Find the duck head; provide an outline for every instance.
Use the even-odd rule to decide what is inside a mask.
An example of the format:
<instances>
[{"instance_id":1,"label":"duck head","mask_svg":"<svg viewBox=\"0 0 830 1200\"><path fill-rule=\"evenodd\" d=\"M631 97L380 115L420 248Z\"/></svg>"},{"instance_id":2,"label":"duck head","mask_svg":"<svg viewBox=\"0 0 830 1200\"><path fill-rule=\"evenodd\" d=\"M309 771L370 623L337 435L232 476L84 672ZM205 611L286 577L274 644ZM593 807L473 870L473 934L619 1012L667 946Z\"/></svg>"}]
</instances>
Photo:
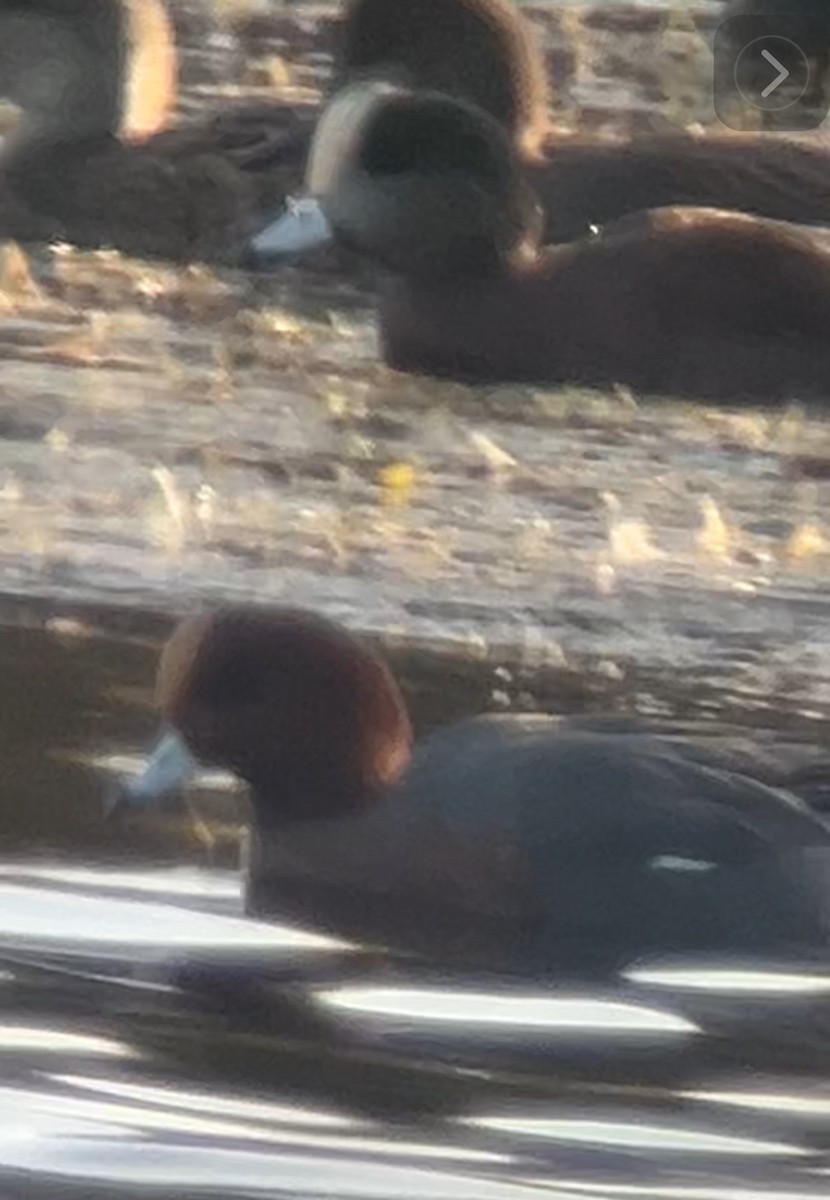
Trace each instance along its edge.
<instances>
[{"instance_id":1,"label":"duck head","mask_svg":"<svg viewBox=\"0 0 830 1200\"><path fill-rule=\"evenodd\" d=\"M311 148L306 177L307 198L289 205L286 212L253 239L247 256L254 266L262 266L304 252L332 236L398 275L435 281L488 275L535 252L541 235L544 216L520 169L507 132L491 115L469 103L437 92L415 92L386 81L356 83L338 94L320 117Z\"/></svg>"},{"instance_id":2,"label":"duck head","mask_svg":"<svg viewBox=\"0 0 830 1200\"><path fill-rule=\"evenodd\" d=\"M173 37L164 7L159 0L0 0L0 94L21 109L19 138L81 139L112 133L139 140L157 131L165 122L176 96L176 63Z\"/></svg>"},{"instance_id":3,"label":"duck head","mask_svg":"<svg viewBox=\"0 0 830 1200\"><path fill-rule=\"evenodd\" d=\"M491 115L505 127L518 149L533 150L547 122L548 94L546 66L529 24L511 0L352 0L345 12L336 59L335 89L360 76L395 79L417 90L434 90L469 101Z\"/></svg>"},{"instance_id":4,"label":"duck head","mask_svg":"<svg viewBox=\"0 0 830 1200\"><path fill-rule=\"evenodd\" d=\"M183 622L163 649L157 676L157 703L169 728L140 778L125 787L118 799L129 807L148 807L163 794L183 785L201 763L227 767L250 785L260 828L341 814L364 808L400 775L409 760L412 736L404 699L385 664L342 628L309 613L291 609L229 609Z\"/></svg>"}]
</instances>

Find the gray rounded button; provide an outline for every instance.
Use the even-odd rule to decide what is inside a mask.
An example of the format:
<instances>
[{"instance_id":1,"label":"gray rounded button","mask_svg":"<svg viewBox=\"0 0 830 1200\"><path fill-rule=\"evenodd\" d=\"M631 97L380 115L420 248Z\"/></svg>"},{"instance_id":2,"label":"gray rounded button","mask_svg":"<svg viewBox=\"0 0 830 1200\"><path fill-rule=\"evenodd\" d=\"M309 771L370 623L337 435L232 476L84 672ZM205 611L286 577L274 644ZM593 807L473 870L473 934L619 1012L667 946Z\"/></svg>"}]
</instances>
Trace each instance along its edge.
<instances>
[{"instance_id":1,"label":"gray rounded button","mask_svg":"<svg viewBox=\"0 0 830 1200\"><path fill-rule=\"evenodd\" d=\"M766 111L778 111L797 105L810 83L810 62L801 47L789 38L775 35L757 37L742 48L735 61L734 72L735 87L745 101L754 107Z\"/></svg>"}]
</instances>

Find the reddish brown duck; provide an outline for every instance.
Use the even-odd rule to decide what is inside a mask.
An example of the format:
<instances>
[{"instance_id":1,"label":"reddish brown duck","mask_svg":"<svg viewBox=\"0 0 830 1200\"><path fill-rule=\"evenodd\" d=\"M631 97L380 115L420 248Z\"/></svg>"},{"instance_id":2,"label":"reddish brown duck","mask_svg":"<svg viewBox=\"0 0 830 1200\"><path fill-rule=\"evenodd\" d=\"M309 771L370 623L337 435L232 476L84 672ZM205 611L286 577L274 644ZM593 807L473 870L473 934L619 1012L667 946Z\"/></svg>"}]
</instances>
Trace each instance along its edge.
<instances>
[{"instance_id":1,"label":"reddish brown duck","mask_svg":"<svg viewBox=\"0 0 830 1200\"><path fill-rule=\"evenodd\" d=\"M319 121L309 161L308 186L315 201L284 216L253 240L250 256L261 265L318 238L325 221L342 242L372 258L394 277L379 309L385 360L398 369L482 381L530 380L630 385L640 390L716 398L830 396L830 249L827 241L794 227L739 214L707 209L669 209L627 219L596 237L542 251L539 244L542 215L503 128L483 111L443 95L376 83L351 85L336 97Z\"/></svg>"},{"instance_id":2,"label":"reddish brown duck","mask_svg":"<svg viewBox=\"0 0 830 1200\"><path fill-rule=\"evenodd\" d=\"M481 717L439 730L414 749L404 698L385 664L345 629L302 610L234 607L187 621L176 632L161 656L157 695L168 729L142 778L126 786L120 800L131 808L150 808L162 793L180 786L200 762L225 766L250 784L253 816L247 907L255 915L299 918L333 932L468 966L546 975L573 968L615 968L643 954L706 951L785 954L825 945L827 899L820 872L830 847L828 828L792 795L763 786L720 762L653 737L560 731L556 722L540 716Z\"/></svg>"}]
</instances>

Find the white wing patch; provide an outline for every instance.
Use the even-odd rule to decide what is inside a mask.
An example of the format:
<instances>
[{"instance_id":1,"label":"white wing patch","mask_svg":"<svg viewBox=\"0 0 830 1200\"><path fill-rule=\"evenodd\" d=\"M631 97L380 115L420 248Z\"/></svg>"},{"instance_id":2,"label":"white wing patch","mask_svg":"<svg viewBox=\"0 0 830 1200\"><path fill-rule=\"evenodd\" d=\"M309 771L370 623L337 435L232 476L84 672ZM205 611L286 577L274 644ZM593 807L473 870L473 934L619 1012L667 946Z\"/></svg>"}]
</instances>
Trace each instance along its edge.
<instances>
[{"instance_id":1,"label":"white wing patch","mask_svg":"<svg viewBox=\"0 0 830 1200\"><path fill-rule=\"evenodd\" d=\"M648 861L648 869L692 873L704 873L717 869L717 864L710 861L692 859L674 855L659 855Z\"/></svg>"}]
</instances>

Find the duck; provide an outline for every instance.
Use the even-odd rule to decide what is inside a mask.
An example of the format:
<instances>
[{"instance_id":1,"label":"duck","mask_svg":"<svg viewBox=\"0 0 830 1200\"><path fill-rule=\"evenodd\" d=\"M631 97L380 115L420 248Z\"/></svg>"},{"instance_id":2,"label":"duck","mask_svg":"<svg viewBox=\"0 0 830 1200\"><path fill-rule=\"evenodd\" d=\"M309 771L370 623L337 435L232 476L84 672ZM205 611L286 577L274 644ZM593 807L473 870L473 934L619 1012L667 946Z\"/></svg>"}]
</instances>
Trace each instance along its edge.
<instances>
[{"instance_id":1,"label":"duck","mask_svg":"<svg viewBox=\"0 0 830 1200\"><path fill-rule=\"evenodd\" d=\"M830 836L827 825L795 796L723 767L723 761L654 737L568 731L545 715L482 715L440 728L416 744L402 691L382 657L345 627L309 610L233 604L183 619L159 656L156 694L165 729L142 774L121 786L113 812L145 812L208 763L231 770L250 788L252 820L247 863L246 910L260 919L296 920L335 935L441 965L544 978L567 972L605 973L667 953L790 954L825 945L827 922L824 872Z\"/></svg>"},{"instance_id":2,"label":"duck","mask_svg":"<svg viewBox=\"0 0 830 1200\"><path fill-rule=\"evenodd\" d=\"M0 92L19 106L23 117L0 154L0 234L23 241L64 240L83 247L111 247L140 257L235 262L248 239L299 186L316 118L316 106L279 102L228 105L194 126L170 127L176 96L176 51L164 0L0 0ZM571 241L594 226L641 209L680 204L714 205L802 223L827 220L830 157L820 149L779 139L713 135L697 138L682 133L615 142L580 136L564 138L550 130L547 69L531 26L508 0L347 0L342 11L334 58L334 91L353 78L390 80L467 99L505 125L545 213L545 242Z\"/></svg>"},{"instance_id":3,"label":"duck","mask_svg":"<svg viewBox=\"0 0 830 1200\"><path fill-rule=\"evenodd\" d=\"M349 0L343 9L336 44L331 95L340 91L354 79L376 79L406 84L414 90L439 91L475 104L504 125L519 152L532 153L549 129L550 86L546 64L532 26L509 0Z\"/></svg>"},{"instance_id":4,"label":"duck","mask_svg":"<svg viewBox=\"0 0 830 1200\"><path fill-rule=\"evenodd\" d=\"M270 102L232 104L185 128L171 125L177 90L176 51L171 21L161 0L0 0L0 90L21 109L21 122L0 155L0 232L23 241L64 240L82 247L109 246L140 257L235 262L246 238L300 185L315 118L314 105ZM500 0L445 0L435 9L432 0L416 0L411 10L411 40L390 48L387 12L350 0L342 9L334 72L338 81L365 74L427 78L489 106L521 142L544 113L544 67L525 27ZM521 63L521 87L515 86L513 73ZM434 45L422 35L429 28Z\"/></svg>"},{"instance_id":5,"label":"duck","mask_svg":"<svg viewBox=\"0 0 830 1200\"><path fill-rule=\"evenodd\" d=\"M638 211L677 206L713 207L802 224L826 225L830 220L830 155L820 142L722 130L684 130L612 138L583 133L565 134L550 124L551 85L543 54L531 23L511 0L352 0L345 11L336 60L333 93L358 78L386 79L419 90L439 91L474 104L503 123L545 215L544 242L570 242L593 229Z\"/></svg>"},{"instance_id":6,"label":"duck","mask_svg":"<svg viewBox=\"0 0 830 1200\"><path fill-rule=\"evenodd\" d=\"M112 247L137 256L181 261L221 259L234 261L244 241L302 176L314 107L284 104L230 105L195 126L176 128L169 125L177 90L176 50L167 11L161 0L28 0L2 0L0 7L0 92L20 109L20 120L0 153L0 227L4 236L24 241L64 240L85 248Z\"/></svg>"},{"instance_id":7,"label":"duck","mask_svg":"<svg viewBox=\"0 0 830 1200\"><path fill-rule=\"evenodd\" d=\"M830 395L830 356L825 335L830 314L830 240L812 232L739 213L680 207L632 215L574 243L541 248L544 215L504 128L486 112L453 97L374 81L351 84L336 96L319 119L308 161L306 196L251 240L249 263L261 269L332 237L375 262L389 277L378 304L382 351L386 364L399 370L475 383L524 382L630 386L638 391L710 399L781 398Z\"/></svg>"}]
</instances>

